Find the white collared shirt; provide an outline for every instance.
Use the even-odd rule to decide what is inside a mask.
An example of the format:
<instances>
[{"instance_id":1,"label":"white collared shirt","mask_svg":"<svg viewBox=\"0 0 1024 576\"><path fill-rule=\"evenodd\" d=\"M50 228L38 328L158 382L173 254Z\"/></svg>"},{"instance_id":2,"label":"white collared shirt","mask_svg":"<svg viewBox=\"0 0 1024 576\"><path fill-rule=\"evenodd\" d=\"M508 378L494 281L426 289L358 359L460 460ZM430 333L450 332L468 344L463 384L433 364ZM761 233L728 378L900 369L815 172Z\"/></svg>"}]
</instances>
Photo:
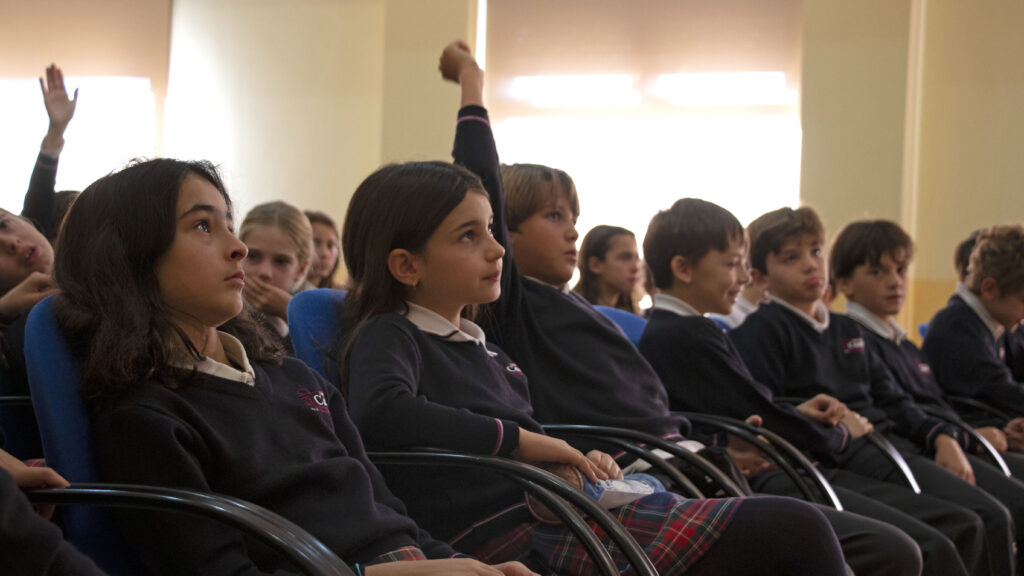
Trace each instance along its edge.
<instances>
[{"instance_id":1,"label":"white collared shirt","mask_svg":"<svg viewBox=\"0 0 1024 576\"><path fill-rule=\"evenodd\" d=\"M652 308L656 310L663 310L677 314L685 317L702 316L698 310L683 300L673 296L663 293L658 293L653 296L653 304Z\"/></svg>"},{"instance_id":2,"label":"white collared shirt","mask_svg":"<svg viewBox=\"0 0 1024 576\"><path fill-rule=\"evenodd\" d=\"M956 295L960 296L977 315L991 332L995 339L999 339L1005 329L999 322L995 320L984 306L977 295L972 292L964 283L958 283L956 290Z\"/></svg>"},{"instance_id":3,"label":"white collared shirt","mask_svg":"<svg viewBox=\"0 0 1024 576\"><path fill-rule=\"evenodd\" d=\"M770 294L767 294L769 300L782 306L796 313L799 317L805 321L818 333L823 333L828 329L830 322L829 312L827 307L819 300L815 302L814 316L810 316L801 310L782 300Z\"/></svg>"},{"instance_id":4,"label":"white collared shirt","mask_svg":"<svg viewBox=\"0 0 1024 576\"><path fill-rule=\"evenodd\" d=\"M847 301L847 315L881 337L899 344L906 338L906 332L892 317L883 319L874 314L865 307L853 301Z\"/></svg>"},{"instance_id":5,"label":"white collared shirt","mask_svg":"<svg viewBox=\"0 0 1024 576\"><path fill-rule=\"evenodd\" d=\"M428 308L406 301L408 311L404 314L406 318L422 331L452 342L473 342L486 349L486 340L484 331L475 323L465 318L460 318L460 325L457 327L448 320ZM489 355L494 356L497 354L488 351Z\"/></svg>"},{"instance_id":6,"label":"white collared shirt","mask_svg":"<svg viewBox=\"0 0 1024 576\"><path fill-rule=\"evenodd\" d=\"M225 364L206 357L198 361L194 360L183 351L170 360L169 365L190 370L194 368L199 372L213 376L254 386L255 373L247 357L246 351L239 340L225 332L217 331L216 334L227 357L232 365Z\"/></svg>"}]
</instances>

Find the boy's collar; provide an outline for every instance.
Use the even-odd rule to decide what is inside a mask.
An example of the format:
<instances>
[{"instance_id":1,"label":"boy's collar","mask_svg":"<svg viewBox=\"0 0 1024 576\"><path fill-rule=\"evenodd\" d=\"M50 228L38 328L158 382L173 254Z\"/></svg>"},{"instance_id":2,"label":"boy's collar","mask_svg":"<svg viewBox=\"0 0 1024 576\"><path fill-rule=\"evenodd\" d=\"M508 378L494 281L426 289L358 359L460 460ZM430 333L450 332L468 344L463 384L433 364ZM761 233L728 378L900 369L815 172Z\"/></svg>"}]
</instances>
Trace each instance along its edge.
<instances>
[{"instance_id":1,"label":"boy's collar","mask_svg":"<svg viewBox=\"0 0 1024 576\"><path fill-rule=\"evenodd\" d=\"M652 309L657 310L664 310L685 317L699 317L703 315L691 305L683 300L665 293L658 293L653 296L653 304Z\"/></svg>"},{"instance_id":2,"label":"boy's collar","mask_svg":"<svg viewBox=\"0 0 1024 576\"><path fill-rule=\"evenodd\" d=\"M571 290L569 289L568 282L563 284L560 286L548 283L534 277L524 275L523 278L527 279L540 284L550 287L563 293L564 294L569 294Z\"/></svg>"},{"instance_id":3,"label":"boy's collar","mask_svg":"<svg viewBox=\"0 0 1024 576\"><path fill-rule=\"evenodd\" d=\"M979 297L975 294L963 283L958 283L955 294L967 303L967 304L983 322L991 332L994 338L998 339L1001 336L1005 329L999 322L995 320L984 306Z\"/></svg>"},{"instance_id":4,"label":"boy's collar","mask_svg":"<svg viewBox=\"0 0 1024 576\"><path fill-rule=\"evenodd\" d=\"M460 325L457 327L440 315L427 308L407 301L408 311L403 315L419 329L424 332L434 335L451 342L472 342L485 347L485 334L479 326L465 318L460 318Z\"/></svg>"},{"instance_id":5,"label":"boy's collar","mask_svg":"<svg viewBox=\"0 0 1024 576\"><path fill-rule=\"evenodd\" d=\"M188 370L194 369L201 373L253 386L255 381L255 373L248 360L246 352L240 341L231 335L217 330L216 334L231 365L221 363L205 356L201 360L196 361L183 351L174 355L169 362L169 365Z\"/></svg>"},{"instance_id":6,"label":"boy's collar","mask_svg":"<svg viewBox=\"0 0 1024 576\"><path fill-rule=\"evenodd\" d=\"M881 337L899 344L905 339L907 334L905 330L891 317L884 319L880 318L865 307L855 302L847 300L847 315Z\"/></svg>"},{"instance_id":7,"label":"boy's collar","mask_svg":"<svg viewBox=\"0 0 1024 576\"><path fill-rule=\"evenodd\" d=\"M830 317L828 309L820 300L815 301L814 316L809 316L803 311L783 300L774 296L769 293L768 298L770 301L780 305L798 315L798 317L805 321L818 333L823 333L828 329L830 322Z\"/></svg>"}]
</instances>

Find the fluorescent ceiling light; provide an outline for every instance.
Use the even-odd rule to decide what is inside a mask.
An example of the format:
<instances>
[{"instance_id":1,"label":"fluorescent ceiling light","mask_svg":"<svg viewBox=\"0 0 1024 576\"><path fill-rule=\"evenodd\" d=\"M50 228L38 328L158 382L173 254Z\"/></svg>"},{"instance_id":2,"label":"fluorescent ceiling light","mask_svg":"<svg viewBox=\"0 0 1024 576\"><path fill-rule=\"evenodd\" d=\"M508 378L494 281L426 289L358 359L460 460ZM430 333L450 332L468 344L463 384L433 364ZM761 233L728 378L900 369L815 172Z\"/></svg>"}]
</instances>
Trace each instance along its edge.
<instances>
[{"instance_id":1,"label":"fluorescent ceiling light","mask_svg":"<svg viewBox=\"0 0 1024 576\"><path fill-rule=\"evenodd\" d=\"M664 74L659 76L654 85L654 95L667 99L675 106L706 107L773 105L791 105L797 103L797 91L786 87L786 77L784 72L741 72L737 73L710 73Z\"/></svg>"},{"instance_id":2,"label":"fluorescent ceiling light","mask_svg":"<svg viewBox=\"0 0 1024 576\"><path fill-rule=\"evenodd\" d=\"M633 78L628 74L608 74L606 75L557 75L516 77L511 81L510 94L512 99L529 101L534 108L589 108L612 107L634 107L640 104L641 94L633 89Z\"/></svg>"}]
</instances>

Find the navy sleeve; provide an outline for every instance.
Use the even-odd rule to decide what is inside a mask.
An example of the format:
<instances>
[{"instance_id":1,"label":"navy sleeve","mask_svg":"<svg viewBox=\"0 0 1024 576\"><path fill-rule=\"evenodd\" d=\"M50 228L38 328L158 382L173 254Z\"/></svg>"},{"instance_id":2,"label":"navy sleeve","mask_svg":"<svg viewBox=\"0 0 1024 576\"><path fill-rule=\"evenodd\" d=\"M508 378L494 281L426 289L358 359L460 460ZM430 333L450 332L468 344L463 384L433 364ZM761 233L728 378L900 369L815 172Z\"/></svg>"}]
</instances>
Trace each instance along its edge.
<instances>
[{"instance_id":1,"label":"navy sleeve","mask_svg":"<svg viewBox=\"0 0 1024 576\"><path fill-rule=\"evenodd\" d=\"M403 515L409 515L403 501L392 494L386 485L383 476L367 456L362 440L356 427L350 417L342 395L334 387L314 371L310 370L311 376L319 381L321 389L331 391L328 399L335 432L350 456L362 463L371 482L373 496L376 501L387 506ZM456 555L453 549L445 543L434 539L424 530L418 528L417 543L428 559L444 559Z\"/></svg>"},{"instance_id":2,"label":"navy sleeve","mask_svg":"<svg viewBox=\"0 0 1024 576\"><path fill-rule=\"evenodd\" d=\"M206 492L211 491L203 472L204 467L216 464L204 461L207 453L197 434L173 417L154 409L132 405L119 408L101 414L93 424L98 463L103 481L121 483L159 485ZM218 523L189 515L148 512L125 512L117 515L122 534L152 574L232 574L242 576L254 576L268 574L258 569L248 555L242 537L233 530L227 530ZM281 576L292 573L276 571L275 575Z\"/></svg>"},{"instance_id":3,"label":"navy sleeve","mask_svg":"<svg viewBox=\"0 0 1024 576\"><path fill-rule=\"evenodd\" d=\"M4 572L11 574L86 576L100 576L104 574L92 561L64 540L58 527L37 514L8 473L0 467L0 556L3 560Z\"/></svg>"},{"instance_id":4,"label":"navy sleeve","mask_svg":"<svg viewBox=\"0 0 1024 576\"><path fill-rule=\"evenodd\" d=\"M453 155L454 162L465 167L480 177L488 193L494 219L492 228L495 239L505 248L501 280L501 294L498 300L488 305L489 317L483 318L484 325L497 344L506 346L504 339L506 335L502 329L514 321L516 304L521 298L521 283L513 257L513 252L505 215L505 198L501 176L499 159L487 112L482 106L465 106L459 112Z\"/></svg>"},{"instance_id":5,"label":"navy sleeve","mask_svg":"<svg viewBox=\"0 0 1024 576\"><path fill-rule=\"evenodd\" d=\"M388 322L371 322L361 329L352 346L350 365L348 398L352 419L370 448L388 450L424 446L477 454L507 455L518 446L519 428L515 422L496 419L434 402L418 391L422 373L418 346L407 332Z\"/></svg>"},{"instance_id":6,"label":"navy sleeve","mask_svg":"<svg viewBox=\"0 0 1024 576\"><path fill-rule=\"evenodd\" d=\"M930 328L924 341L923 350L938 381L947 394L969 397L984 401L1018 415L1024 415L1024 385L1014 379L1010 369L998 357L991 334L986 334L984 325L979 322L950 322Z\"/></svg>"},{"instance_id":7,"label":"navy sleeve","mask_svg":"<svg viewBox=\"0 0 1024 576\"><path fill-rule=\"evenodd\" d=\"M903 390L885 365L872 340L866 337L866 356L869 363L871 382L870 392L873 404L885 411L886 415L895 423L897 433L910 439L929 452L933 452L936 438L941 434L946 434L955 440L962 448L967 449L967 435L956 426L928 414L917 405L911 396Z\"/></svg>"},{"instance_id":8,"label":"navy sleeve","mask_svg":"<svg viewBox=\"0 0 1024 576\"><path fill-rule=\"evenodd\" d=\"M53 236L58 223L52 223L54 205L55 183L58 160L40 152L32 173L29 186L25 196L22 213L23 216L33 221L47 237Z\"/></svg>"}]
</instances>

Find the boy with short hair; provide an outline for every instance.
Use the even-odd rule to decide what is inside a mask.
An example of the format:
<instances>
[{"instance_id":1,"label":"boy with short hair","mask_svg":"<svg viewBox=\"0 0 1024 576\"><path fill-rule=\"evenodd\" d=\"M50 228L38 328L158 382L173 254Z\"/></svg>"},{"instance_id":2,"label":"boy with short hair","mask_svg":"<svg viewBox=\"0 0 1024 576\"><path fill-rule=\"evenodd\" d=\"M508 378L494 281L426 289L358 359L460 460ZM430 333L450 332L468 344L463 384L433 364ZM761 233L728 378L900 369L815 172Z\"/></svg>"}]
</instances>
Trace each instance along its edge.
<instances>
[{"instance_id":1,"label":"boy with short hair","mask_svg":"<svg viewBox=\"0 0 1024 576\"><path fill-rule=\"evenodd\" d=\"M910 237L895 223L883 220L853 222L845 227L835 239L830 260L832 274L838 288L846 297L848 316L860 323L864 330L868 352L882 359L894 380L919 404L954 421L962 421L956 411L944 400L942 392L920 350L906 338L906 333L893 318L902 309L907 283L907 269L913 256L914 244ZM972 441L967 450L968 467L973 471L978 485L1008 507L1017 523L1024 517L1024 484L1015 478L1009 478L986 461L974 455L978 448ZM976 430L1002 453L1006 462L1016 476L1024 476L1024 457L1006 452L1006 436L998 427L986 426Z\"/></svg>"},{"instance_id":2,"label":"boy with short hair","mask_svg":"<svg viewBox=\"0 0 1024 576\"><path fill-rule=\"evenodd\" d=\"M960 430L924 413L894 382L879 358L867 352L864 333L856 322L845 316L829 312L820 299L828 284L824 227L814 210L806 207L796 209L784 208L761 216L749 225L752 277L768 289L770 299L730 334L754 377L782 396L809 397L821 393L831 394L871 420L877 431L887 436L905 457L925 493L977 513L985 522L988 554L982 556L974 546L959 546L966 565L976 574L1011 574L1014 568L1011 541L1013 525L1007 510L991 496L946 472L945 467L970 480L969 469L959 443ZM848 453L837 475L843 485L854 488L863 476L893 481L891 465L872 447L863 446ZM877 494L877 498L903 510L915 509L900 490L886 490ZM936 452L936 460L942 467L918 455L919 450ZM945 534L952 535L955 528L937 525Z\"/></svg>"},{"instance_id":3,"label":"boy with short hair","mask_svg":"<svg viewBox=\"0 0 1024 576\"><path fill-rule=\"evenodd\" d=\"M1024 318L1024 225L996 227L980 232L971 257L967 275L947 304L930 322L923 347L934 375L947 394L971 397L991 404L1016 416L1024 416L1024 384L1016 379L1001 357L999 340L1005 331L1015 329ZM1006 431L1012 443L1024 447L1024 423ZM980 415L968 414L969 421L976 421Z\"/></svg>"}]
</instances>

